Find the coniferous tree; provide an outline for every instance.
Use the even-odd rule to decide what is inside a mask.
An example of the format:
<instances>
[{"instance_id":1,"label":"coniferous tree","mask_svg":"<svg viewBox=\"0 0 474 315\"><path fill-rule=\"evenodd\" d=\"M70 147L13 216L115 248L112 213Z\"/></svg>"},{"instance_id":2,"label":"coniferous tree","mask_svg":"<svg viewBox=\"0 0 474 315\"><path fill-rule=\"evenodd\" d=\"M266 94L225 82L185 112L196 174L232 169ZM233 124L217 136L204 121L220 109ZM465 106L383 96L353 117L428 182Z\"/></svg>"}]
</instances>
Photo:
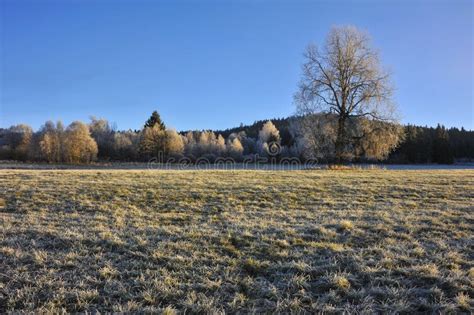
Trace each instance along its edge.
<instances>
[{"instance_id":1,"label":"coniferous tree","mask_svg":"<svg viewBox=\"0 0 474 315\"><path fill-rule=\"evenodd\" d=\"M146 127L152 128L156 125L160 126L159 127L159 129L164 130L167 128L161 119L161 118L158 112L155 110L150 117L146 122L144 126L144 128L148 128Z\"/></svg>"},{"instance_id":2,"label":"coniferous tree","mask_svg":"<svg viewBox=\"0 0 474 315\"><path fill-rule=\"evenodd\" d=\"M166 153L166 146L167 140L166 127L157 111L153 111L153 112L149 119L147 120L141 133L141 138L139 148L140 154L142 158L159 157L163 158Z\"/></svg>"},{"instance_id":3,"label":"coniferous tree","mask_svg":"<svg viewBox=\"0 0 474 315\"><path fill-rule=\"evenodd\" d=\"M433 154L432 153L433 162L440 164L453 164L453 155L449 141L449 136L447 131L444 126L438 125L435 131L435 136L433 142L432 150Z\"/></svg>"}]
</instances>

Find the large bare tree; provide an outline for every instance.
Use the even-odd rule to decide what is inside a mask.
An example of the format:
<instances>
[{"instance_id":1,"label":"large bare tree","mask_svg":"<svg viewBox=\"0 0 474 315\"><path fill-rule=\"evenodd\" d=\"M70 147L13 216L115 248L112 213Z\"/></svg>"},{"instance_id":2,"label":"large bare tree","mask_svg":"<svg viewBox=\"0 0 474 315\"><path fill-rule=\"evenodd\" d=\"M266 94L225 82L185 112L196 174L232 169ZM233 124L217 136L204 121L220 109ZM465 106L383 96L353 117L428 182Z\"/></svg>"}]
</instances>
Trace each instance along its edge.
<instances>
[{"instance_id":1,"label":"large bare tree","mask_svg":"<svg viewBox=\"0 0 474 315\"><path fill-rule=\"evenodd\" d=\"M332 151L333 156L338 163L358 155L357 152L363 152L370 158L383 158L399 143L399 137L393 134L400 134L399 128L393 128L396 123L396 109L392 101L392 89L389 73L381 67L378 54L372 47L368 35L353 26L336 27L331 30L324 46L320 49L314 45L309 45L304 55L306 60L303 66L303 77L300 83L298 92L294 96L303 131L309 142L324 138L324 148ZM382 146L368 145L366 141L384 141L385 135L390 143ZM361 146L365 147L378 148L380 150L361 150ZM377 122L386 122L381 124Z\"/></svg>"}]
</instances>

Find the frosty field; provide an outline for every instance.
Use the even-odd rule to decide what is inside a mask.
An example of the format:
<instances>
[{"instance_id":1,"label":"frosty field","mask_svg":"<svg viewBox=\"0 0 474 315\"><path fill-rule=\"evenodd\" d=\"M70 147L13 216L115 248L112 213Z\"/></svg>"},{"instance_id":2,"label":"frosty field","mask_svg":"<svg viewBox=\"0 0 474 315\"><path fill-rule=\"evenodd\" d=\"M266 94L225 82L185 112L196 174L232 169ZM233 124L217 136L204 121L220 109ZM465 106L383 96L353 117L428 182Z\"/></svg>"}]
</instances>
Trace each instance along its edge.
<instances>
[{"instance_id":1,"label":"frosty field","mask_svg":"<svg viewBox=\"0 0 474 315\"><path fill-rule=\"evenodd\" d=\"M83 311L192 313L311 312L468 312L474 307L474 170L440 170L254 171L40 170L0 170L0 311L71 312Z\"/></svg>"}]
</instances>

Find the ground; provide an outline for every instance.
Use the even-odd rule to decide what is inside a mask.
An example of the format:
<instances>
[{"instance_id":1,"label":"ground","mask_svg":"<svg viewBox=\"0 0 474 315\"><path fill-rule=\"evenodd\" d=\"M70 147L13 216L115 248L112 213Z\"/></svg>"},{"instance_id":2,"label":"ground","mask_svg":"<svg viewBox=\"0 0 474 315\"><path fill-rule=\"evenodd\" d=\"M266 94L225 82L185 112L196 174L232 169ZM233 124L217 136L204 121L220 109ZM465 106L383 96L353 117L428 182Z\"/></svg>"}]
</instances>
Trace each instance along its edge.
<instances>
[{"instance_id":1,"label":"ground","mask_svg":"<svg viewBox=\"0 0 474 315\"><path fill-rule=\"evenodd\" d=\"M41 170L0 170L0 311L71 312L89 311L190 313L313 312L470 312L474 306L474 232L474 170L401 171L376 170L258 171Z\"/></svg>"}]
</instances>

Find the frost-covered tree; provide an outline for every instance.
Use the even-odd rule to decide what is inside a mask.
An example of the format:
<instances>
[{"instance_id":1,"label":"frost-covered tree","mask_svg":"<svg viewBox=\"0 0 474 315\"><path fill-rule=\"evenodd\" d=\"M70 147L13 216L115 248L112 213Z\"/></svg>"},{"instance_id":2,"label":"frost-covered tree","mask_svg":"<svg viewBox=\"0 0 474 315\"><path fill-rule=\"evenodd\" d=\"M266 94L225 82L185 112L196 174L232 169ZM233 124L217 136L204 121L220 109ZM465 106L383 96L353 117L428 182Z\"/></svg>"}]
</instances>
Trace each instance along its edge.
<instances>
[{"instance_id":1,"label":"frost-covered tree","mask_svg":"<svg viewBox=\"0 0 474 315\"><path fill-rule=\"evenodd\" d=\"M221 136L217 136L211 131L204 131L200 133L198 143L198 150L195 151L197 157L202 156L209 156L207 157L213 156L214 158L221 155L225 150L225 139Z\"/></svg>"},{"instance_id":2,"label":"frost-covered tree","mask_svg":"<svg viewBox=\"0 0 474 315\"><path fill-rule=\"evenodd\" d=\"M354 143L354 147L353 149L354 155L357 159L372 160L383 160L387 158L390 152L400 144L404 137L404 131L402 126L397 123L390 123L378 120L372 120L364 118L355 119L354 125L349 130Z\"/></svg>"},{"instance_id":3,"label":"frost-covered tree","mask_svg":"<svg viewBox=\"0 0 474 315\"><path fill-rule=\"evenodd\" d=\"M238 133L238 138L242 145L244 149L243 155L249 155L257 153L257 141L249 136L248 138L245 132L246 131L243 131Z\"/></svg>"},{"instance_id":4,"label":"frost-covered tree","mask_svg":"<svg viewBox=\"0 0 474 315\"><path fill-rule=\"evenodd\" d=\"M138 153L140 141L140 134L136 132L130 131L122 131L114 133L114 158L118 160L124 160L129 161L138 159Z\"/></svg>"},{"instance_id":5,"label":"frost-covered tree","mask_svg":"<svg viewBox=\"0 0 474 315\"><path fill-rule=\"evenodd\" d=\"M295 141L292 149L294 153L305 159L330 159L334 158L334 153L335 149L334 145L336 140L335 121L332 117L326 115L316 114L308 114L308 115L292 119L290 123L290 132Z\"/></svg>"},{"instance_id":6,"label":"frost-covered tree","mask_svg":"<svg viewBox=\"0 0 474 315\"><path fill-rule=\"evenodd\" d=\"M91 137L89 129L87 125L79 121L75 121L68 126L65 132L64 147L64 158L65 162L70 163L89 163L97 158L98 148L95 140Z\"/></svg>"},{"instance_id":7,"label":"frost-covered tree","mask_svg":"<svg viewBox=\"0 0 474 315\"><path fill-rule=\"evenodd\" d=\"M38 135L39 141L38 149L39 149L39 158L45 160L50 163L57 163L63 161L63 150L65 134L64 133L64 128L63 123L59 121L55 124L51 121L47 121L41 128Z\"/></svg>"},{"instance_id":8,"label":"frost-covered tree","mask_svg":"<svg viewBox=\"0 0 474 315\"><path fill-rule=\"evenodd\" d=\"M280 150L280 147L279 147L281 139L280 138L280 134L278 130L272 122L270 120L264 124L259 132L258 141L257 143L260 153L266 155L272 153L273 156L276 151L272 150Z\"/></svg>"},{"instance_id":9,"label":"frost-covered tree","mask_svg":"<svg viewBox=\"0 0 474 315\"><path fill-rule=\"evenodd\" d=\"M226 155L226 145L225 140L223 136L219 134L216 139L213 146L213 153L217 156L221 156L221 157Z\"/></svg>"},{"instance_id":10,"label":"frost-covered tree","mask_svg":"<svg viewBox=\"0 0 474 315\"><path fill-rule=\"evenodd\" d=\"M313 45L308 46L305 55L306 61L303 66L303 75L298 92L294 95L298 113L301 117L302 128L303 132L311 134L306 138L317 138L319 133L329 131L325 136L333 142L331 154L338 163L357 157L357 147L362 138L384 141L385 137L394 137L392 125L396 123L396 109L392 101L392 89L389 73L382 69L377 51L372 48L369 38L366 34L353 27L336 27L329 34L325 46L320 49ZM370 152L370 158L383 158L395 147L398 141L391 141L392 146L384 146ZM377 138L366 137L372 128L377 128ZM390 124L367 123L363 118L367 120L389 122ZM323 121L317 114L326 113L326 117ZM327 122L326 127L321 124Z\"/></svg>"},{"instance_id":11,"label":"frost-covered tree","mask_svg":"<svg viewBox=\"0 0 474 315\"><path fill-rule=\"evenodd\" d=\"M139 150L141 157L147 159L151 157L164 158L167 153L167 138L166 127L157 111L154 111L151 116L146 122L142 131L141 132Z\"/></svg>"},{"instance_id":12,"label":"frost-covered tree","mask_svg":"<svg viewBox=\"0 0 474 315\"><path fill-rule=\"evenodd\" d=\"M280 140L280 135L278 130L275 126L271 121L267 121L262 127L262 128L259 132L259 141L262 143L275 142L279 142Z\"/></svg>"},{"instance_id":13,"label":"frost-covered tree","mask_svg":"<svg viewBox=\"0 0 474 315\"><path fill-rule=\"evenodd\" d=\"M195 135L194 137L194 132L190 131L189 132L188 131L183 139L184 143L184 155L189 158L191 159L195 159L196 147L197 147L196 142Z\"/></svg>"},{"instance_id":14,"label":"frost-covered tree","mask_svg":"<svg viewBox=\"0 0 474 315\"><path fill-rule=\"evenodd\" d=\"M167 157L171 157L178 158L182 156L184 152L184 140L182 136L178 134L175 130L166 130L166 151Z\"/></svg>"},{"instance_id":15,"label":"frost-covered tree","mask_svg":"<svg viewBox=\"0 0 474 315\"><path fill-rule=\"evenodd\" d=\"M99 119L93 116L90 116L91 121L89 124L89 128L92 136L96 142L98 146L98 157L102 159L109 159L113 156L114 152L113 153L114 147L114 128L111 127L109 123L106 119Z\"/></svg>"},{"instance_id":16,"label":"frost-covered tree","mask_svg":"<svg viewBox=\"0 0 474 315\"><path fill-rule=\"evenodd\" d=\"M165 154L167 138L166 130L161 129L160 124L156 124L152 127L147 127L143 129L141 133L140 144L139 148L141 156L144 158L149 158L153 157L158 158L163 158Z\"/></svg>"},{"instance_id":17,"label":"frost-covered tree","mask_svg":"<svg viewBox=\"0 0 474 315\"><path fill-rule=\"evenodd\" d=\"M228 140L227 147L227 151L230 156L231 157L237 161L241 160L243 156L244 149L238 137L233 137L235 138L229 138Z\"/></svg>"},{"instance_id":18,"label":"frost-covered tree","mask_svg":"<svg viewBox=\"0 0 474 315\"><path fill-rule=\"evenodd\" d=\"M18 124L10 127L4 132L2 150L2 157L7 159L22 160L24 161L28 159L30 151L31 141L32 141L33 133L32 129L30 126L23 124Z\"/></svg>"}]
</instances>

